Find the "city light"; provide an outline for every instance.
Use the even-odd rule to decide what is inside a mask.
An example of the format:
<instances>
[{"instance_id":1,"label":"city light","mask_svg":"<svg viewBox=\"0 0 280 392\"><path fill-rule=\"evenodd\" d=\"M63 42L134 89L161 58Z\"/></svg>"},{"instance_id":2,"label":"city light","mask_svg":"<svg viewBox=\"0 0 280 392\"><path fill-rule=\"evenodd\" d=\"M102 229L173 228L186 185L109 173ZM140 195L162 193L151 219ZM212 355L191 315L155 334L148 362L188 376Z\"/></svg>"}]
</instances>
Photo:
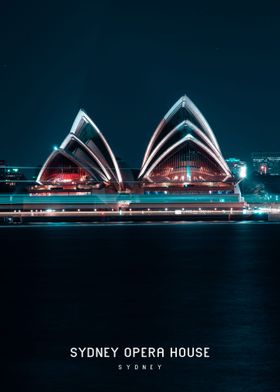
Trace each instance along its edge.
<instances>
[{"instance_id":1,"label":"city light","mask_svg":"<svg viewBox=\"0 0 280 392\"><path fill-rule=\"evenodd\" d=\"M241 166L240 169L239 173L239 177L242 178L242 179L247 177L247 166L245 165L243 166Z\"/></svg>"}]
</instances>

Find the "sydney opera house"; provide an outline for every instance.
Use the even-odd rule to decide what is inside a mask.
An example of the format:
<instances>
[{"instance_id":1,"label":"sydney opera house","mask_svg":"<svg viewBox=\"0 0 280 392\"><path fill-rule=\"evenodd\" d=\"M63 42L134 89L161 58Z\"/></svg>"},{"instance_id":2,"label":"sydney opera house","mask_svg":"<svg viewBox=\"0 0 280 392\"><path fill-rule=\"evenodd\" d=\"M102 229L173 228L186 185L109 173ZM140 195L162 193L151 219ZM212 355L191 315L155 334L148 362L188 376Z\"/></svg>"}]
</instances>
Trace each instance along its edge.
<instances>
[{"instance_id":1,"label":"sydney opera house","mask_svg":"<svg viewBox=\"0 0 280 392\"><path fill-rule=\"evenodd\" d=\"M36 192L62 192L117 193L162 193L235 194L239 193L238 181L231 172L221 152L219 145L213 132L203 115L187 96L182 96L171 108L162 119L153 133L146 149L141 167L138 171L129 169L113 152L107 140L85 111L80 110L69 133L59 147L55 149L47 159L40 171L37 179Z\"/></svg>"}]
</instances>

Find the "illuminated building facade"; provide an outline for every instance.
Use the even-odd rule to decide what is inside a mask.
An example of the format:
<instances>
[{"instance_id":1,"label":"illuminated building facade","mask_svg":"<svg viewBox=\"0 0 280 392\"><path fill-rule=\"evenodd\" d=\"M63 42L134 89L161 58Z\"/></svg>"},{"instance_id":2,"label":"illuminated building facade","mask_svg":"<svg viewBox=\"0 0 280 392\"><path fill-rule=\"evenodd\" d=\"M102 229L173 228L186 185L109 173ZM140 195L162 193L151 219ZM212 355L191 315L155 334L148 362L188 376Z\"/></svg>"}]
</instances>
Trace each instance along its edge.
<instances>
[{"instance_id":1,"label":"illuminated building facade","mask_svg":"<svg viewBox=\"0 0 280 392\"><path fill-rule=\"evenodd\" d=\"M122 177L117 160L104 136L87 114L82 110L80 110L72 126L70 132L62 143L59 148L55 148L43 166L38 176L37 181L40 185L48 186L49 190L63 188L63 190L73 190L74 187L77 190L83 190L87 189L91 190L96 189L106 188L111 191L118 191L122 189L123 185Z\"/></svg>"},{"instance_id":2,"label":"illuminated building facade","mask_svg":"<svg viewBox=\"0 0 280 392\"><path fill-rule=\"evenodd\" d=\"M69 134L58 148L53 151L43 166L37 178L37 190L40 188L54 191L60 189L64 191L68 190L98 192L123 192L146 193L160 192L169 193L213 193L226 194L238 193L239 189L227 163L224 159L214 133L200 111L187 96L182 96L167 113L157 127L147 147L141 167L137 175L130 170L125 169L123 164L119 165L120 160L115 157L107 141L95 124L84 111L80 110L73 124Z\"/></svg>"},{"instance_id":3,"label":"illuminated building facade","mask_svg":"<svg viewBox=\"0 0 280 392\"><path fill-rule=\"evenodd\" d=\"M8 164L5 160L0 160L0 192L11 192L15 190L18 183L24 182L25 178L24 174L22 172L18 167L10 166Z\"/></svg>"},{"instance_id":4,"label":"illuminated building facade","mask_svg":"<svg viewBox=\"0 0 280 392\"><path fill-rule=\"evenodd\" d=\"M252 153L252 162L254 170L260 174L264 175L268 174L271 175L280 175L280 152L256 152Z\"/></svg>"},{"instance_id":5,"label":"illuminated building facade","mask_svg":"<svg viewBox=\"0 0 280 392\"><path fill-rule=\"evenodd\" d=\"M198 109L187 96L182 96L167 113L161 121L153 134L146 151L139 176L139 180L145 190L157 191L166 190L169 192L214 193L233 193L236 191L235 186L235 181L229 168L222 155L220 148L213 132L206 120Z\"/></svg>"},{"instance_id":6,"label":"illuminated building facade","mask_svg":"<svg viewBox=\"0 0 280 392\"><path fill-rule=\"evenodd\" d=\"M235 158L227 158L226 161L231 172L235 179L238 180L243 179L247 177L247 166L246 162L239 160L241 159Z\"/></svg>"}]
</instances>

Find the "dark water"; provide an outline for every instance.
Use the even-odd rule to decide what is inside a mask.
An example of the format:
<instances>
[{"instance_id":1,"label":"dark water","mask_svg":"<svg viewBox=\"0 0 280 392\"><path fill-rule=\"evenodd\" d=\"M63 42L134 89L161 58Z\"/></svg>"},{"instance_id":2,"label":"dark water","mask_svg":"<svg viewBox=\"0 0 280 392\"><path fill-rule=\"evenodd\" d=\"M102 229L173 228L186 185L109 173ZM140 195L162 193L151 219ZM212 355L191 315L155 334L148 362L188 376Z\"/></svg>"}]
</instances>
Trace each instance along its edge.
<instances>
[{"instance_id":1,"label":"dark water","mask_svg":"<svg viewBox=\"0 0 280 392\"><path fill-rule=\"evenodd\" d=\"M123 391L192 391L236 392L241 391L280 391L279 370L280 318L279 314L280 244L280 225L264 223L185 223L179 224L53 225L0 227L2 279L5 295L5 304L1 315L8 330L1 340L7 343L10 383L16 391ZM186 346L210 346L210 359L136 359L135 363L159 363L163 365L161 371L118 371L117 364L134 363L129 359L70 359L69 351L70 346L144 346Z\"/></svg>"}]
</instances>

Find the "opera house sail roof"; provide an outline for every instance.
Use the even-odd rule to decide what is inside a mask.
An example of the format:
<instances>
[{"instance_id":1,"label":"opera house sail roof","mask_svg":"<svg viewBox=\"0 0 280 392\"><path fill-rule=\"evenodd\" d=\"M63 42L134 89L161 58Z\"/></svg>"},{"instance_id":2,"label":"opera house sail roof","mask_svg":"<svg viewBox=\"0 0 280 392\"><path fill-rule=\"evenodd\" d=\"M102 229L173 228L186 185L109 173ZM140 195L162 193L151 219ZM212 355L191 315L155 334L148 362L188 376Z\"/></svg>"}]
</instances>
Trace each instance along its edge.
<instances>
[{"instance_id":1,"label":"opera house sail roof","mask_svg":"<svg viewBox=\"0 0 280 392\"><path fill-rule=\"evenodd\" d=\"M59 186L65 189L72 186L78 189L86 186L92 190L102 189L109 192L121 192L126 191L140 193L153 191L167 190L173 192L211 193L213 192L232 193L236 191L235 181L222 153L213 131L200 111L185 94L171 108L159 123L148 144L141 167L137 174L132 170L126 167L125 163L115 156L106 139L96 125L84 111L80 110L76 117L69 133L59 147L52 152L41 169L37 179L39 185L52 187Z\"/></svg>"},{"instance_id":2,"label":"opera house sail roof","mask_svg":"<svg viewBox=\"0 0 280 392\"><path fill-rule=\"evenodd\" d=\"M84 110L80 110L74 121L70 132L62 143L59 148L52 152L43 166L37 178L38 183L52 183L62 184L75 182L82 183L86 181L92 184L96 183L97 185L101 183L108 184L114 184L117 188L121 188L123 183L122 176L117 160L104 136L95 124L85 112Z\"/></svg>"},{"instance_id":3,"label":"opera house sail roof","mask_svg":"<svg viewBox=\"0 0 280 392\"><path fill-rule=\"evenodd\" d=\"M147 147L138 179L143 182L177 184L183 183L187 185L191 182L225 182L232 177L229 167L223 157L214 133L201 113L189 98L185 95L179 99L171 109L166 114L157 127Z\"/></svg>"}]
</instances>

